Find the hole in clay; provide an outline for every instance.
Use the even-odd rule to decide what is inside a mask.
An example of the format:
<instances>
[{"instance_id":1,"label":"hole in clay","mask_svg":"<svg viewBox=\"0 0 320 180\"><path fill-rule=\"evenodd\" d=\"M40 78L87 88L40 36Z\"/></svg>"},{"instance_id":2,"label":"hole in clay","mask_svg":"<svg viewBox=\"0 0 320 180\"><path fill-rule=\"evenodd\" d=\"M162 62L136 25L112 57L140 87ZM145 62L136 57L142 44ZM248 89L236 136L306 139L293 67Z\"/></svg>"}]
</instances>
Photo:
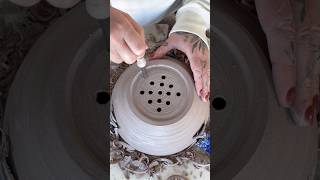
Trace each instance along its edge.
<instances>
[{"instance_id":1,"label":"hole in clay","mask_svg":"<svg viewBox=\"0 0 320 180\"><path fill-rule=\"evenodd\" d=\"M147 93L152 94L153 94L153 91L150 91Z\"/></svg>"},{"instance_id":2,"label":"hole in clay","mask_svg":"<svg viewBox=\"0 0 320 180\"><path fill-rule=\"evenodd\" d=\"M169 92L165 93L169 96L172 94Z\"/></svg>"},{"instance_id":3,"label":"hole in clay","mask_svg":"<svg viewBox=\"0 0 320 180\"><path fill-rule=\"evenodd\" d=\"M161 103L161 99L157 99L157 102L160 103Z\"/></svg>"},{"instance_id":4,"label":"hole in clay","mask_svg":"<svg viewBox=\"0 0 320 180\"><path fill-rule=\"evenodd\" d=\"M104 105L102 104L107 104L110 100L110 95L105 91L100 91L98 92L97 93L96 98L96 102L99 104Z\"/></svg>"},{"instance_id":5,"label":"hole in clay","mask_svg":"<svg viewBox=\"0 0 320 180\"><path fill-rule=\"evenodd\" d=\"M154 82L152 81L151 80L150 85L154 85Z\"/></svg>"},{"instance_id":6,"label":"hole in clay","mask_svg":"<svg viewBox=\"0 0 320 180\"><path fill-rule=\"evenodd\" d=\"M167 100L166 105L170 105L170 101L168 101Z\"/></svg>"},{"instance_id":7,"label":"hole in clay","mask_svg":"<svg viewBox=\"0 0 320 180\"><path fill-rule=\"evenodd\" d=\"M224 98L220 97L217 97L212 100L212 105L215 110L221 110L225 109L226 105L226 102Z\"/></svg>"},{"instance_id":8,"label":"hole in clay","mask_svg":"<svg viewBox=\"0 0 320 180\"><path fill-rule=\"evenodd\" d=\"M173 88L173 85L171 84L170 83L169 88Z\"/></svg>"},{"instance_id":9,"label":"hole in clay","mask_svg":"<svg viewBox=\"0 0 320 180\"><path fill-rule=\"evenodd\" d=\"M144 93L144 91L140 91L140 94L143 95Z\"/></svg>"},{"instance_id":10,"label":"hole in clay","mask_svg":"<svg viewBox=\"0 0 320 180\"><path fill-rule=\"evenodd\" d=\"M161 112L161 108L157 108L157 111L160 112Z\"/></svg>"},{"instance_id":11,"label":"hole in clay","mask_svg":"<svg viewBox=\"0 0 320 180\"><path fill-rule=\"evenodd\" d=\"M152 104L152 100L148 100L148 103L151 104Z\"/></svg>"},{"instance_id":12,"label":"hole in clay","mask_svg":"<svg viewBox=\"0 0 320 180\"><path fill-rule=\"evenodd\" d=\"M160 83L160 86L164 86L164 83Z\"/></svg>"},{"instance_id":13,"label":"hole in clay","mask_svg":"<svg viewBox=\"0 0 320 180\"><path fill-rule=\"evenodd\" d=\"M181 96L181 93L179 92L178 91L176 95L178 96Z\"/></svg>"},{"instance_id":14,"label":"hole in clay","mask_svg":"<svg viewBox=\"0 0 320 180\"><path fill-rule=\"evenodd\" d=\"M167 77L165 76L160 77L163 79L164 79Z\"/></svg>"},{"instance_id":15,"label":"hole in clay","mask_svg":"<svg viewBox=\"0 0 320 180\"><path fill-rule=\"evenodd\" d=\"M158 94L161 95L162 93L162 91L158 91Z\"/></svg>"}]
</instances>

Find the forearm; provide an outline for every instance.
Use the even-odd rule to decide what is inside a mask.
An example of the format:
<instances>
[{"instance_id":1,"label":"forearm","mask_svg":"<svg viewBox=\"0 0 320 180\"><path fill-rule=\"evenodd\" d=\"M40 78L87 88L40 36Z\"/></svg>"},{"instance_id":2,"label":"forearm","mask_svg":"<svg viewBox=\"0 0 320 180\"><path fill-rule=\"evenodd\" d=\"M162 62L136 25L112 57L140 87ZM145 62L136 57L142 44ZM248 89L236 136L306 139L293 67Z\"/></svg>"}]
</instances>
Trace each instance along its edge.
<instances>
[{"instance_id":1,"label":"forearm","mask_svg":"<svg viewBox=\"0 0 320 180\"><path fill-rule=\"evenodd\" d=\"M174 32L186 32L194 34L201 38L208 48L210 47L209 39L206 35L206 31L209 30L210 26L210 1L208 0L186 0L188 1L184 1L184 5L179 9L176 15L176 23L172 29L170 33L170 34Z\"/></svg>"}]
</instances>

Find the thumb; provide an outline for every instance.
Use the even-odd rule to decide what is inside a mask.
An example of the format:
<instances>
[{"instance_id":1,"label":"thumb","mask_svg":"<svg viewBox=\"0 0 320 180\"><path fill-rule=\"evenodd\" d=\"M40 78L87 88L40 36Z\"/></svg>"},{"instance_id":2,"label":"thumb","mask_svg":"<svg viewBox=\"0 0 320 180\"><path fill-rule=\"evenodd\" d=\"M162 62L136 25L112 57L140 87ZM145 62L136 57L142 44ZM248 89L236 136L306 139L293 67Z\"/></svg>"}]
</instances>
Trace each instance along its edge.
<instances>
[{"instance_id":1,"label":"thumb","mask_svg":"<svg viewBox=\"0 0 320 180\"><path fill-rule=\"evenodd\" d=\"M173 47L170 43L166 42L164 44L160 46L157 50L150 55L151 60L152 59L155 59L160 58L164 56L172 49L173 49Z\"/></svg>"}]
</instances>

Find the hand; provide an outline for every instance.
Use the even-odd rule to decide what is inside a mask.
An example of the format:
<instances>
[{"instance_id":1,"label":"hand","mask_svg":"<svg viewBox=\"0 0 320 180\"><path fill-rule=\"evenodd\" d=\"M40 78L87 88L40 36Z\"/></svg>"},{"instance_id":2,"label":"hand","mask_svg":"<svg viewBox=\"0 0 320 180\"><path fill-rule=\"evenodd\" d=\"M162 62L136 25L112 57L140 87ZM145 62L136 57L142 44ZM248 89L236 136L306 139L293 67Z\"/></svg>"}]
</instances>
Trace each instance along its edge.
<instances>
[{"instance_id":1,"label":"hand","mask_svg":"<svg viewBox=\"0 0 320 180\"><path fill-rule=\"evenodd\" d=\"M153 59L162 57L166 55L169 51L173 49L177 49L185 53L188 58L194 78L195 82L196 91L203 101L207 102L209 98L210 92L210 71L209 54L208 49L205 43L197 36L193 34L185 32L176 32L171 34L164 44L157 49L157 50L149 57Z\"/></svg>"},{"instance_id":2,"label":"hand","mask_svg":"<svg viewBox=\"0 0 320 180\"><path fill-rule=\"evenodd\" d=\"M131 64L135 62L137 58L143 56L147 47L144 36L144 32L143 28L136 23L129 15L114 8L110 8L110 51L111 53L110 58L112 62L119 63L126 62L127 64Z\"/></svg>"},{"instance_id":3,"label":"hand","mask_svg":"<svg viewBox=\"0 0 320 180\"><path fill-rule=\"evenodd\" d=\"M266 34L268 42L270 56L272 64L273 78L279 102L282 106L290 109L294 120L299 125L305 126L313 124L318 111L319 97L319 87L320 37L320 13L316 4L316 0L295 1L285 0L281 1L275 0L255 0L258 14L261 24Z\"/></svg>"}]
</instances>

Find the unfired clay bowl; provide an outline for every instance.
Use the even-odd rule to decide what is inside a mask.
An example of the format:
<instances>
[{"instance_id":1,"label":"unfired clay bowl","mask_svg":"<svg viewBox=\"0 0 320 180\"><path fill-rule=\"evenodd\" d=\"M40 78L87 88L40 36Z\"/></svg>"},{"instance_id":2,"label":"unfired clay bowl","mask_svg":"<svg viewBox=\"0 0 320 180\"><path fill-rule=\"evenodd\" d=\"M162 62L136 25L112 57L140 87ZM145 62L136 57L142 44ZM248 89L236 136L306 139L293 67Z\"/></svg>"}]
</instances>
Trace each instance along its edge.
<instances>
[{"instance_id":1,"label":"unfired clay bowl","mask_svg":"<svg viewBox=\"0 0 320 180\"><path fill-rule=\"evenodd\" d=\"M196 93L193 80L189 69L183 64L176 60L168 59L161 59L148 62L148 66L146 67L148 78L143 78L139 68L135 64L126 69L119 78L113 90L112 97L113 112L119 126L119 135L130 145L137 150L147 154L161 156L174 154L183 150L195 142L194 136L208 119L209 115L209 103L202 102Z\"/></svg>"}]
</instances>

